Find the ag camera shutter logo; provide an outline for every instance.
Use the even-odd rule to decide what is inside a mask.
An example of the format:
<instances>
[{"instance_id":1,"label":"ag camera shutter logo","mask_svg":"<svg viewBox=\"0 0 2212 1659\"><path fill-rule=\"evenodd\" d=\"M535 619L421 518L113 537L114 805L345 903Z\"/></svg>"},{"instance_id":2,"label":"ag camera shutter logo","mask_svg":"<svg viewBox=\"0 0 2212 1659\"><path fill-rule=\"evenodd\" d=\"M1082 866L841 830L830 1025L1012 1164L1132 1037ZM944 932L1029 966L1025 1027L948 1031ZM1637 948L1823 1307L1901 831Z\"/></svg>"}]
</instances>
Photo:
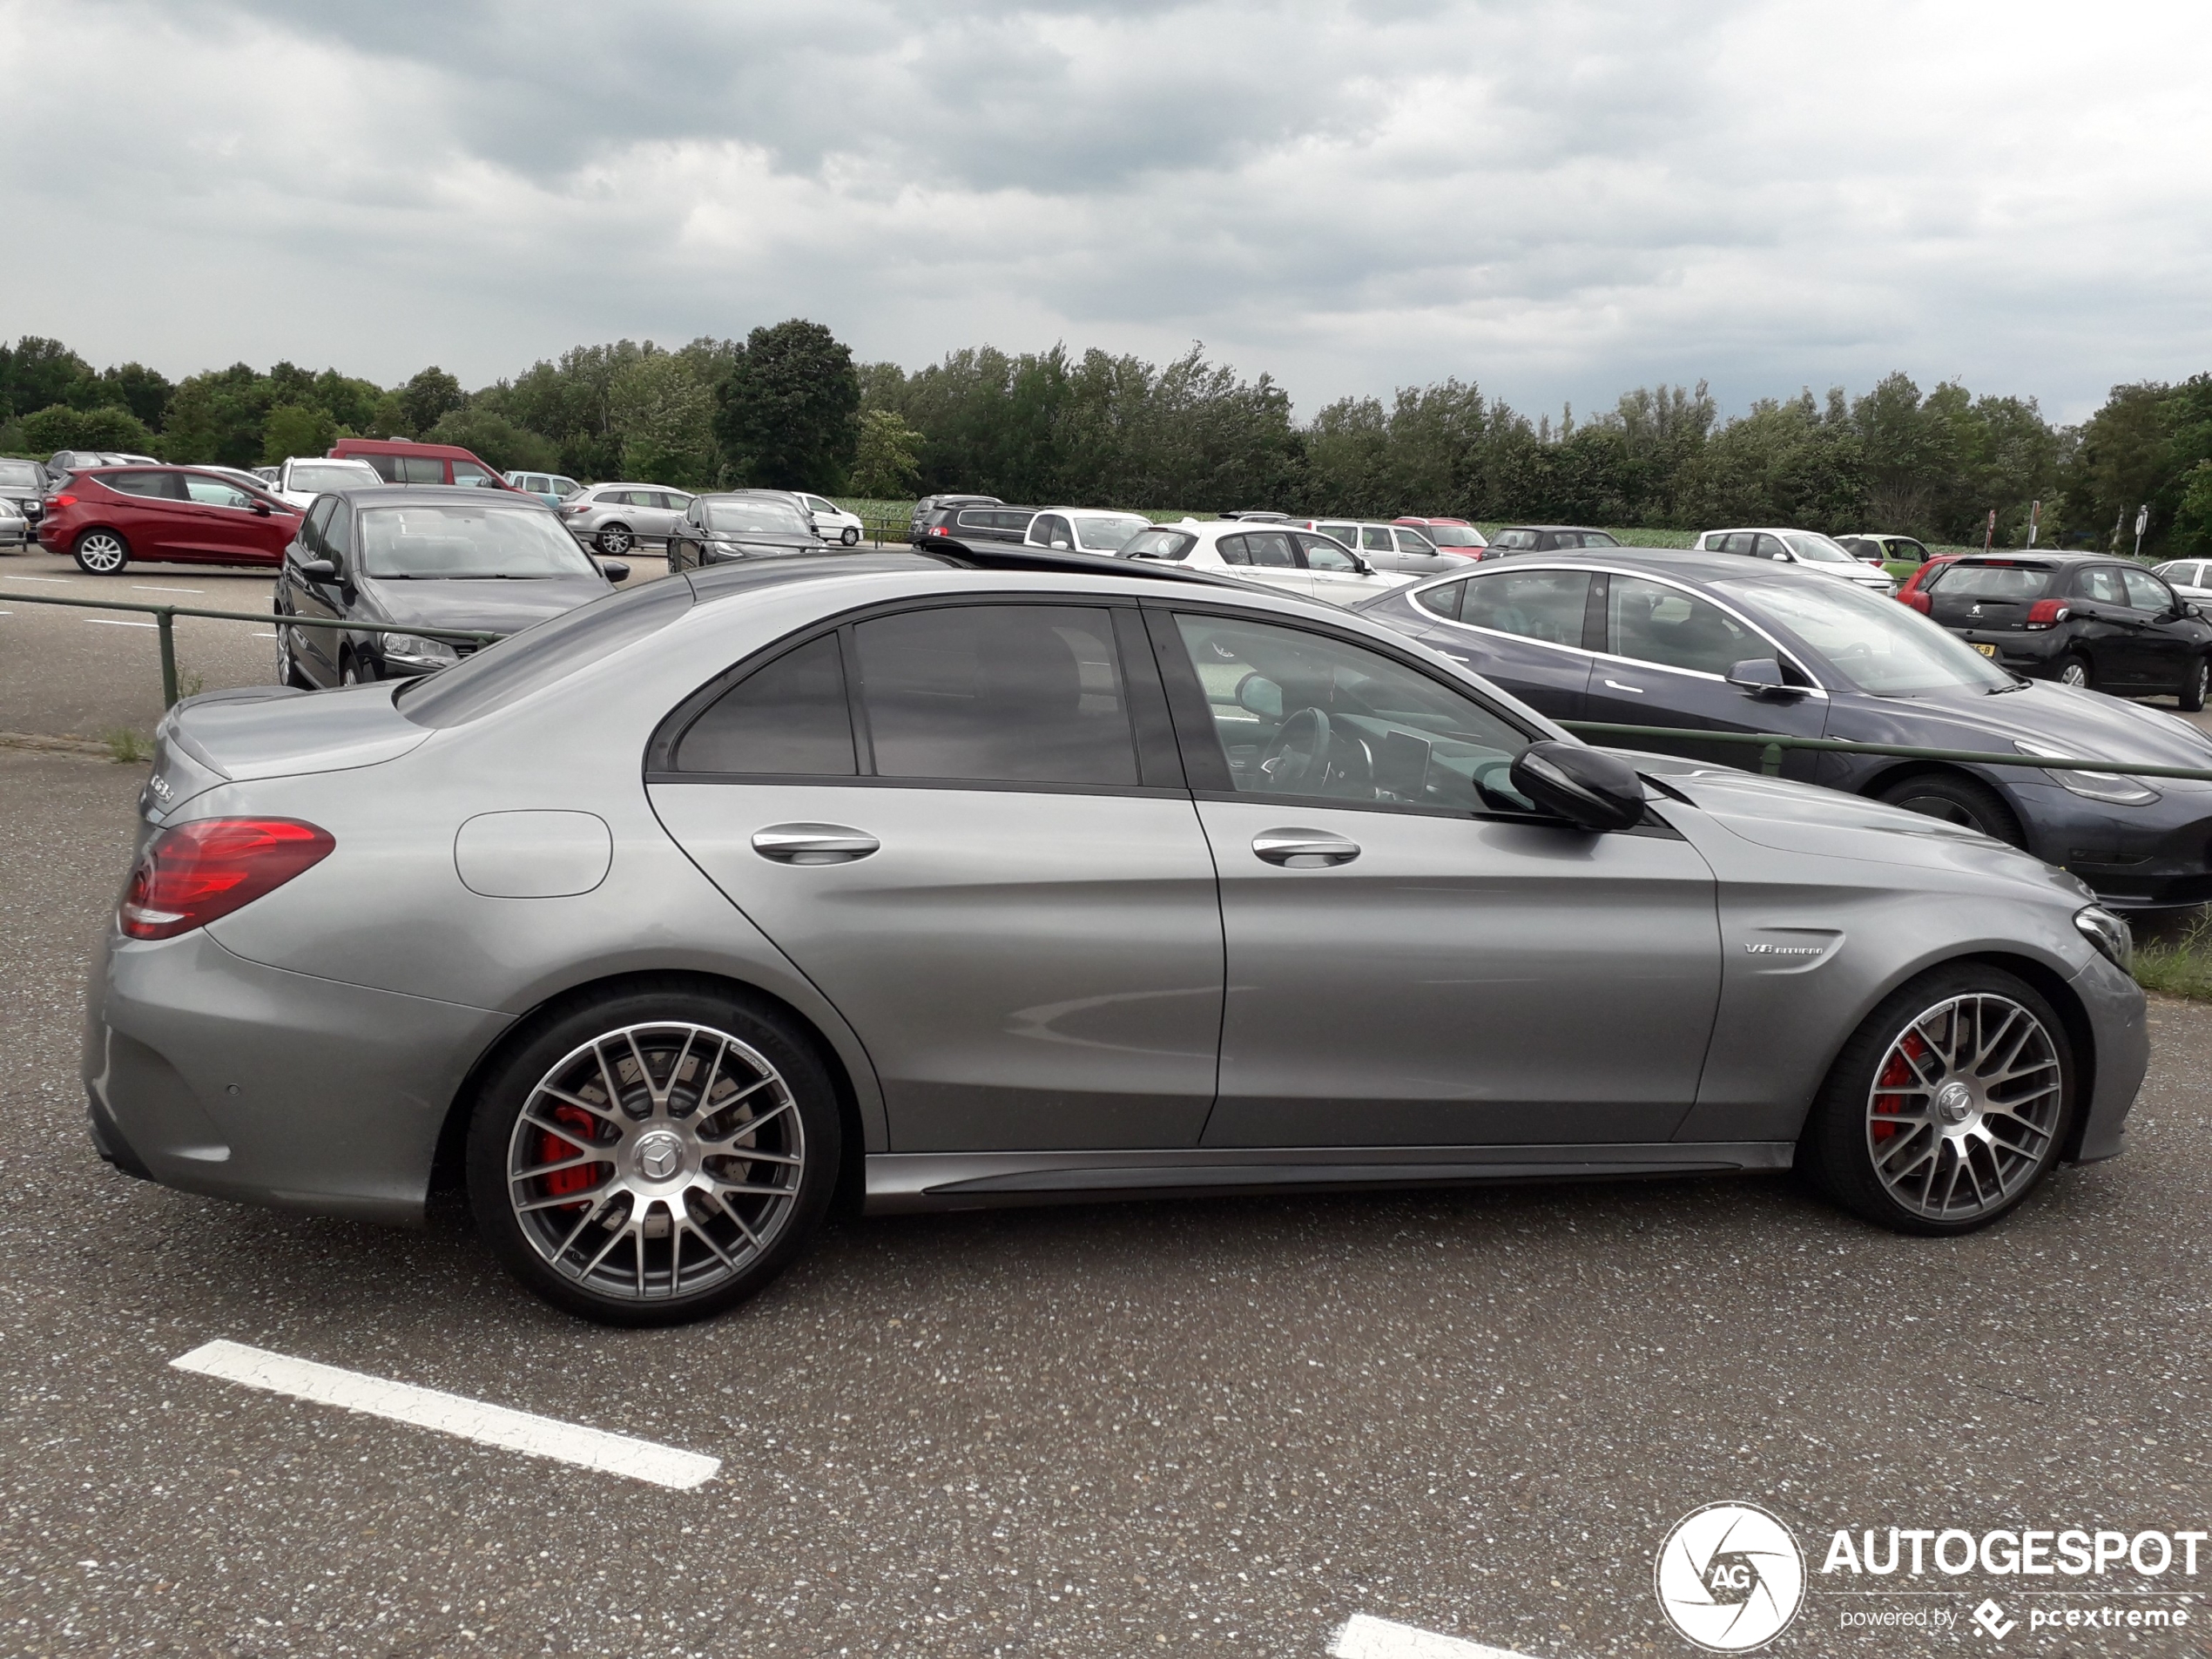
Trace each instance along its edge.
<instances>
[{"instance_id":1,"label":"ag camera shutter logo","mask_svg":"<svg viewBox=\"0 0 2212 1659\"><path fill-rule=\"evenodd\" d=\"M1675 1525L1660 1548L1655 1568L1655 1588L1663 1614L1679 1634L1700 1648L1720 1653L1744 1652L1764 1646L1782 1634L1795 1617L1803 1600L1805 1575L1804 1559L1790 1531L1777 1517L1755 1505L1720 1501L1691 1512Z\"/></svg>"}]
</instances>

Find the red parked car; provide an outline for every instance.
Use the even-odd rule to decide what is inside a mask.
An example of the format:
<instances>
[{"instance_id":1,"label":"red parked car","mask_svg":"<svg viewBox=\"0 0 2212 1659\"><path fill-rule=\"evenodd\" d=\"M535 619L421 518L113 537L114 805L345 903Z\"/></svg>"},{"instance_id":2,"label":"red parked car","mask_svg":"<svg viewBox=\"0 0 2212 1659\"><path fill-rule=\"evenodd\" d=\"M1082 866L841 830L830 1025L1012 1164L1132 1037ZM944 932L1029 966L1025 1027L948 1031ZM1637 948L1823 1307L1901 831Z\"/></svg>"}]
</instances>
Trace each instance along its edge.
<instances>
[{"instance_id":1,"label":"red parked car","mask_svg":"<svg viewBox=\"0 0 2212 1659\"><path fill-rule=\"evenodd\" d=\"M163 466L100 467L69 474L46 499L37 536L44 548L72 555L79 567L91 575L114 575L133 560L277 566L300 524L300 514L279 498L251 490L233 479L203 469Z\"/></svg>"},{"instance_id":2,"label":"red parked car","mask_svg":"<svg viewBox=\"0 0 2212 1659\"><path fill-rule=\"evenodd\" d=\"M520 493L499 472L462 447L394 439L341 438L328 451L329 457L364 461L388 482L405 484L442 484L496 489Z\"/></svg>"},{"instance_id":3,"label":"red parked car","mask_svg":"<svg viewBox=\"0 0 2212 1659\"><path fill-rule=\"evenodd\" d=\"M1924 590L1927 578L1934 572L1962 556L1954 554L1934 554L1926 558L1901 585L1895 596L1898 601L1924 614L1930 614L1931 598Z\"/></svg>"}]
</instances>

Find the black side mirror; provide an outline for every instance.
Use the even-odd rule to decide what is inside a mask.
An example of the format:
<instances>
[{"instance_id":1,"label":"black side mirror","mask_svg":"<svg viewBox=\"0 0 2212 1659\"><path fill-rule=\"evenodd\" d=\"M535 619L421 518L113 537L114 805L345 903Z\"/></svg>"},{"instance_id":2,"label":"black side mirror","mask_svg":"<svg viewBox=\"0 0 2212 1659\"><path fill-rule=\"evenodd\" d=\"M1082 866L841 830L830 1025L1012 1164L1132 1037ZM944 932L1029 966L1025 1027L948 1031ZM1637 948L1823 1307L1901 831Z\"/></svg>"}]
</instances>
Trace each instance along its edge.
<instances>
[{"instance_id":1,"label":"black side mirror","mask_svg":"<svg viewBox=\"0 0 2212 1659\"><path fill-rule=\"evenodd\" d=\"M1509 772L1513 788L1542 809L1585 829L1598 832L1627 830L1641 822L1645 813L1643 785L1632 766L1617 757L1598 750L1568 743L1547 741L1533 744L1514 759Z\"/></svg>"},{"instance_id":2,"label":"black side mirror","mask_svg":"<svg viewBox=\"0 0 2212 1659\"><path fill-rule=\"evenodd\" d=\"M1778 663L1770 658L1743 660L1732 665L1725 676L1726 683L1737 689L1757 696L1795 691L1798 689L1787 685Z\"/></svg>"},{"instance_id":3,"label":"black side mirror","mask_svg":"<svg viewBox=\"0 0 2212 1659\"><path fill-rule=\"evenodd\" d=\"M631 566L624 561L611 559L598 561L600 571L610 583L617 583L627 580L631 573Z\"/></svg>"},{"instance_id":4,"label":"black side mirror","mask_svg":"<svg viewBox=\"0 0 2212 1659\"><path fill-rule=\"evenodd\" d=\"M327 581L335 579L339 574L338 566L332 561L326 558L300 560L297 567L302 576L314 580Z\"/></svg>"}]
</instances>

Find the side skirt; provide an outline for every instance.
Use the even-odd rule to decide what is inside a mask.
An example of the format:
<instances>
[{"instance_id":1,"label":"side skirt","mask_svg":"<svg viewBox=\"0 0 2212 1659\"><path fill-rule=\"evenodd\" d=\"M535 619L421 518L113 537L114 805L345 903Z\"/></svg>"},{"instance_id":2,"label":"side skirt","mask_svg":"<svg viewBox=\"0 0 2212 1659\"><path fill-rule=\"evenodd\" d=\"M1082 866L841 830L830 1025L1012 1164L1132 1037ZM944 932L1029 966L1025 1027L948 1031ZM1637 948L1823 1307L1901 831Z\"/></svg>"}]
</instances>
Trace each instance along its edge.
<instances>
[{"instance_id":1,"label":"side skirt","mask_svg":"<svg viewBox=\"0 0 2212 1659\"><path fill-rule=\"evenodd\" d=\"M1642 1177L1779 1171L1793 1167L1795 1145L1788 1142L1487 1147L1417 1147L873 1154L866 1157L866 1214L886 1214L1008 1205L1273 1191L1526 1182L1568 1182Z\"/></svg>"}]
</instances>

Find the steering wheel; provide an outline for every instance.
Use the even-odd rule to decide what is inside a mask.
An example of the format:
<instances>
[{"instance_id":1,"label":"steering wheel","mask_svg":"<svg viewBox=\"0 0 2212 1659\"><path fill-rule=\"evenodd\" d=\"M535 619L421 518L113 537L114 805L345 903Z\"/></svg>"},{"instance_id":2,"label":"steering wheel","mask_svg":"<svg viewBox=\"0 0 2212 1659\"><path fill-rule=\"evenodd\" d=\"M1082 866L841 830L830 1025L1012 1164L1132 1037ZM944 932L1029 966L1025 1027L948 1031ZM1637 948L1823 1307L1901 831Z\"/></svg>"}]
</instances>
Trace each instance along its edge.
<instances>
[{"instance_id":1,"label":"steering wheel","mask_svg":"<svg viewBox=\"0 0 2212 1659\"><path fill-rule=\"evenodd\" d=\"M1283 724L1259 765L1269 791L1313 793L1320 792L1325 779L1332 741L1330 722L1323 711L1308 705L1290 716Z\"/></svg>"}]
</instances>

